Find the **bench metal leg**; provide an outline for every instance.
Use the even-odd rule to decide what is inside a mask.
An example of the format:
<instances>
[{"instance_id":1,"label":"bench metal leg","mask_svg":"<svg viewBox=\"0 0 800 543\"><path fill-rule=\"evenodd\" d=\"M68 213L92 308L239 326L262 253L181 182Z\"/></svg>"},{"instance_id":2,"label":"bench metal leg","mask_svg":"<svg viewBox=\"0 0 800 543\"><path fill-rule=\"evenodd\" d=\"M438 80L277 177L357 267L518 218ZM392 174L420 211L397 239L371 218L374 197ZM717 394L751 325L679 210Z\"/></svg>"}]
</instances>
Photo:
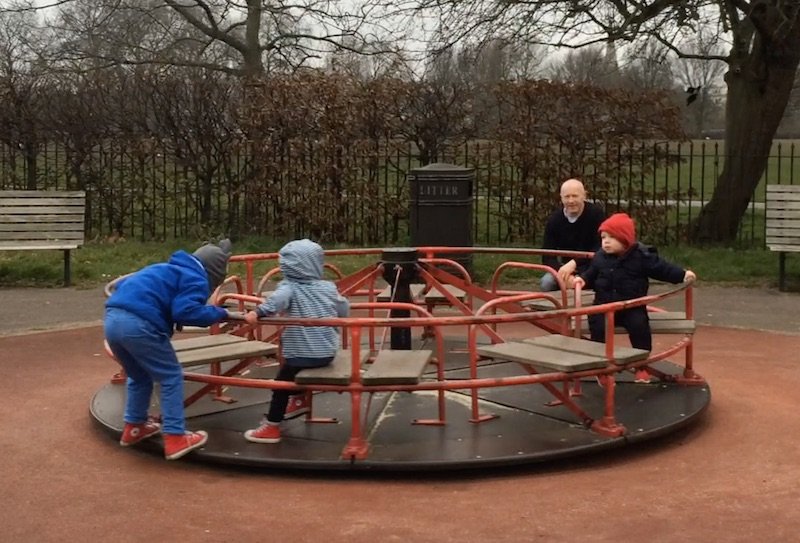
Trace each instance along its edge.
<instances>
[{"instance_id":1,"label":"bench metal leg","mask_svg":"<svg viewBox=\"0 0 800 543\"><path fill-rule=\"evenodd\" d=\"M779 291L786 291L785 268L785 260L786 252L779 252Z\"/></svg>"},{"instance_id":2,"label":"bench metal leg","mask_svg":"<svg viewBox=\"0 0 800 543\"><path fill-rule=\"evenodd\" d=\"M71 250L67 249L63 251L64 253L64 286L69 288L71 281L71 266L70 251Z\"/></svg>"}]
</instances>

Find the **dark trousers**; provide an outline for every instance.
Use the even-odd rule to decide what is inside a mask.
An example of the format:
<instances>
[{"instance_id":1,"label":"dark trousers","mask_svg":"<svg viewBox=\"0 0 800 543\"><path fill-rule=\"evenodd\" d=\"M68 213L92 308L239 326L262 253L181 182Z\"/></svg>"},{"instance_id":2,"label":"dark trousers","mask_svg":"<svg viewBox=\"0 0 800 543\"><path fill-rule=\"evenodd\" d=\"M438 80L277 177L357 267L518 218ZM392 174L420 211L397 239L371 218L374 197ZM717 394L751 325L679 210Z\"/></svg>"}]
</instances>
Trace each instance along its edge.
<instances>
[{"instance_id":1,"label":"dark trousers","mask_svg":"<svg viewBox=\"0 0 800 543\"><path fill-rule=\"evenodd\" d=\"M623 327L628 333L630 341L632 347L649 351L652 351L652 336L647 311L645 307L637 307L620 311L614 314L615 325ZM605 315L601 314L596 314L588 316L588 319L592 341L601 342L605 342Z\"/></svg>"},{"instance_id":2,"label":"dark trousers","mask_svg":"<svg viewBox=\"0 0 800 543\"><path fill-rule=\"evenodd\" d=\"M286 359L276 375L275 380L280 381L293 381L299 372L304 369L327 366L333 360L333 356L326 358L298 358ZM295 395L304 394L304 391L295 391L283 389L273 391L269 410L267 414L267 421L274 423L279 423L283 420L288 404L290 396Z\"/></svg>"}]
</instances>

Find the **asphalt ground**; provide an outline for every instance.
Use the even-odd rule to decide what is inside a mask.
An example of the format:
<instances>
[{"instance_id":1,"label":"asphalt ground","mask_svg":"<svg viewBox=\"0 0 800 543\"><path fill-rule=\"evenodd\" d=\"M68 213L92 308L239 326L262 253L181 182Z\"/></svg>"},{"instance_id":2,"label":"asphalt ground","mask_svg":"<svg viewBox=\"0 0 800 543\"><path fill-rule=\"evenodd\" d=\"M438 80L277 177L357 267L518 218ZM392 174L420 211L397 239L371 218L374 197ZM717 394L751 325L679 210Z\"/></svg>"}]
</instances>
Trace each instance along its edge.
<instances>
[{"instance_id":1,"label":"asphalt ground","mask_svg":"<svg viewBox=\"0 0 800 543\"><path fill-rule=\"evenodd\" d=\"M12 305L4 295L3 315L26 333L0 337L0 410L3 414L0 436L0 481L0 541L12 543L92 541L133 542L189 541L198 542L325 542L340 543L410 542L415 543L645 542L649 543L795 541L800 530L798 440L800 432L800 374L798 370L796 324L792 333L702 325L695 335L695 367L709 382L713 400L703 418L686 430L636 446L594 456L539 465L443 474L340 474L215 468L186 458L172 463L136 448L123 448L97 428L87 408L94 393L107 383L116 366L102 352L102 327L77 325L99 318L103 299L93 292L65 290L18 297ZM745 297L729 292L723 314L729 321L740 312L744 324L777 325L775 320L758 323L759 315L782 311L782 320L796 319L793 304L781 305L792 296L775 295L756 304L757 312L744 308ZM698 289L698 303L708 319L719 318L706 290ZM51 324L56 328L32 331Z\"/></svg>"},{"instance_id":2,"label":"asphalt ground","mask_svg":"<svg viewBox=\"0 0 800 543\"><path fill-rule=\"evenodd\" d=\"M10 288L0 289L0 336L14 335L51 330L75 328L102 323L104 296L102 286L90 289L66 288ZM779 291L767 288L747 288L700 284L694 290L695 320L701 325L705 325L800 334L800 293ZM676 296L666 301L663 307L668 310L682 308L683 298Z\"/></svg>"}]
</instances>

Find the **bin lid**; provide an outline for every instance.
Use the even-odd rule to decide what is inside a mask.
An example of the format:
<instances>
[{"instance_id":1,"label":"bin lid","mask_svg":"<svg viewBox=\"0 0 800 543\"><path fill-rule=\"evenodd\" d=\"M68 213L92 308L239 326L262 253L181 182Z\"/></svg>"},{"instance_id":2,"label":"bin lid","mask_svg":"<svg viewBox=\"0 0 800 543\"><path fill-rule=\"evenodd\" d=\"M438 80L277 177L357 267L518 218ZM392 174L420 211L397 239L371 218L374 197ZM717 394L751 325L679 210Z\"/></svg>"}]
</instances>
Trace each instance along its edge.
<instances>
[{"instance_id":1,"label":"bin lid","mask_svg":"<svg viewBox=\"0 0 800 543\"><path fill-rule=\"evenodd\" d=\"M470 177L474 172L474 168L469 168L453 164L445 163L433 163L422 167L409 170L409 176L414 177L418 176L425 177L436 177L442 174L441 176L449 178L456 177Z\"/></svg>"}]
</instances>

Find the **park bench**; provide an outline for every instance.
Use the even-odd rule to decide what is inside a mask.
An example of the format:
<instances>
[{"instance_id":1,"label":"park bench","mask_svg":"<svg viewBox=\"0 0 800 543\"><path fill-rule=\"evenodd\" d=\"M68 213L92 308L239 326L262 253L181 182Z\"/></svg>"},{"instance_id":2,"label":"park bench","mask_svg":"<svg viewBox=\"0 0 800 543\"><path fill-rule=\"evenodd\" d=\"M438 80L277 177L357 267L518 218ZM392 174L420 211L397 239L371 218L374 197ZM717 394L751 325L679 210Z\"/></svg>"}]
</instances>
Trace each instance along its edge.
<instances>
[{"instance_id":1,"label":"park bench","mask_svg":"<svg viewBox=\"0 0 800 543\"><path fill-rule=\"evenodd\" d=\"M766 185L766 245L772 251L779 252L779 290L784 291L786 287L785 270L785 257L787 252L800 252L800 185Z\"/></svg>"},{"instance_id":2,"label":"park bench","mask_svg":"<svg viewBox=\"0 0 800 543\"><path fill-rule=\"evenodd\" d=\"M64 250L64 285L69 287L71 280L70 251L84 245L85 195L84 191L0 191L0 250L24 251L29 250Z\"/></svg>"}]
</instances>

